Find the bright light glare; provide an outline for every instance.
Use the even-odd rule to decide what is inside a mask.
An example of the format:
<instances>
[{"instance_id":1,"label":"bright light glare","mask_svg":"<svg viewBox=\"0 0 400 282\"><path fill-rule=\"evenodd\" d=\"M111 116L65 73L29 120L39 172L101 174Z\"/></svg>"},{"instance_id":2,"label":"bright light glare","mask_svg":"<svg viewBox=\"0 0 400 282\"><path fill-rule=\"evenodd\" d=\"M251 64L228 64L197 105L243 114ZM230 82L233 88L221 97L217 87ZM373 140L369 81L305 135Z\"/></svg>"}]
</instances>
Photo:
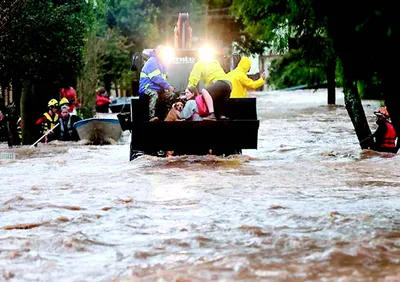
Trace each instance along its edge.
<instances>
[{"instance_id":1,"label":"bright light glare","mask_svg":"<svg viewBox=\"0 0 400 282\"><path fill-rule=\"evenodd\" d=\"M163 47L161 51L161 57L164 62L169 63L172 61L175 56L174 49L170 47Z\"/></svg>"},{"instance_id":2,"label":"bright light glare","mask_svg":"<svg viewBox=\"0 0 400 282\"><path fill-rule=\"evenodd\" d=\"M209 62L213 60L215 52L214 48L208 45L205 45L199 49L199 52L200 60L204 61L208 61Z\"/></svg>"}]
</instances>

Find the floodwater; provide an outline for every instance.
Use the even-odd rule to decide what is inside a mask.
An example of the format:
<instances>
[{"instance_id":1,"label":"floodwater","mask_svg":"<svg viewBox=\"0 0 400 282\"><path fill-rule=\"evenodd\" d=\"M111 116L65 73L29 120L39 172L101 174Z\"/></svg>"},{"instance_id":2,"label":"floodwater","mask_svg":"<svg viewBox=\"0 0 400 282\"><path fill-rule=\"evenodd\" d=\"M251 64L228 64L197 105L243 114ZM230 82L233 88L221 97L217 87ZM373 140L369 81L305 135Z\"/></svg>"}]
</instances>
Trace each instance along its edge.
<instances>
[{"instance_id":1,"label":"floodwater","mask_svg":"<svg viewBox=\"0 0 400 282\"><path fill-rule=\"evenodd\" d=\"M119 145L95 146L58 142L33 148L24 147L12 149L16 156L15 160L0 160L0 280L25 281L400 281L400 159L398 155L360 150L353 128L343 103L343 95L338 88L336 106L326 106L326 91L256 92L260 122L258 150L244 150L243 155L220 158L209 156L184 156L162 159L145 155L129 163L129 136L126 131ZM363 101L372 130L376 129L372 112L380 103L376 101ZM9 151L3 143L0 151Z\"/></svg>"}]
</instances>

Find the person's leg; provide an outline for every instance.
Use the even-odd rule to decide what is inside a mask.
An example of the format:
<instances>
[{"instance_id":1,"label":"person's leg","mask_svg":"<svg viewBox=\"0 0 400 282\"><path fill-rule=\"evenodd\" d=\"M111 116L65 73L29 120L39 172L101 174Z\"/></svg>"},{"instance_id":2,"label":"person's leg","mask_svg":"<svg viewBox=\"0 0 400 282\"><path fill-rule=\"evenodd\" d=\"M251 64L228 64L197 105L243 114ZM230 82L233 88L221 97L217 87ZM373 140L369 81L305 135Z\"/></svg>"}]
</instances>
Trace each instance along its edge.
<instances>
[{"instance_id":1,"label":"person's leg","mask_svg":"<svg viewBox=\"0 0 400 282\"><path fill-rule=\"evenodd\" d=\"M175 100L175 93L168 92L164 91L165 92L161 92L158 97L159 99L159 103L162 103L170 107L171 107Z\"/></svg>"},{"instance_id":2,"label":"person's leg","mask_svg":"<svg viewBox=\"0 0 400 282\"><path fill-rule=\"evenodd\" d=\"M224 81L217 81L216 83L218 87L217 90L218 95L219 113L218 117L221 119L226 119L228 101L229 101L231 90L231 86L227 83Z\"/></svg>"},{"instance_id":3,"label":"person's leg","mask_svg":"<svg viewBox=\"0 0 400 282\"><path fill-rule=\"evenodd\" d=\"M213 113L214 113L214 107L213 100L210 94L206 89L202 89L201 93L202 93L204 99L207 106L208 110L210 114Z\"/></svg>"},{"instance_id":4,"label":"person's leg","mask_svg":"<svg viewBox=\"0 0 400 282\"><path fill-rule=\"evenodd\" d=\"M229 85L223 81L217 81L206 87L206 89L211 96L213 101L215 113L216 118L224 117L226 114L226 106L228 102L230 95L231 89Z\"/></svg>"},{"instance_id":5,"label":"person's leg","mask_svg":"<svg viewBox=\"0 0 400 282\"><path fill-rule=\"evenodd\" d=\"M146 89L144 94L149 97L149 119L151 120L155 118L155 109L158 98L158 93L155 91L150 89Z\"/></svg>"},{"instance_id":6,"label":"person's leg","mask_svg":"<svg viewBox=\"0 0 400 282\"><path fill-rule=\"evenodd\" d=\"M207 89L203 89L201 93L202 93L203 97L208 109L209 113L210 114L202 119L205 120L210 120L214 121L216 120L216 116L214 112L214 102L213 98L210 93Z\"/></svg>"},{"instance_id":7,"label":"person's leg","mask_svg":"<svg viewBox=\"0 0 400 282\"><path fill-rule=\"evenodd\" d=\"M227 107L231 92L231 88L227 84L223 82L224 84L221 90L222 91L221 98L221 110L220 119L226 119L227 111Z\"/></svg>"},{"instance_id":8,"label":"person's leg","mask_svg":"<svg viewBox=\"0 0 400 282\"><path fill-rule=\"evenodd\" d=\"M158 114L157 115L164 120L175 101L175 93L168 92L164 91L164 92L159 93L158 98L157 110Z\"/></svg>"}]
</instances>

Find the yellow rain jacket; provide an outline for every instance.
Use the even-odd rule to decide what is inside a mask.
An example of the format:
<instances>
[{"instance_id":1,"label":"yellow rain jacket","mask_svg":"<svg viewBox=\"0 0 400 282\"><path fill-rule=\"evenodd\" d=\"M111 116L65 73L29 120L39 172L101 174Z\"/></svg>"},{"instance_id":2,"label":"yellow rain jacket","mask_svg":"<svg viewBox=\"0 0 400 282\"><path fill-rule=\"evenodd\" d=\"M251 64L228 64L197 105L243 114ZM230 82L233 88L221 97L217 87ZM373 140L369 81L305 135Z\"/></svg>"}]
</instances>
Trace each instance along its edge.
<instances>
[{"instance_id":1,"label":"yellow rain jacket","mask_svg":"<svg viewBox=\"0 0 400 282\"><path fill-rule=\"evenodd\" d=\"M237 67L232 71L227 74L228 77L232 85L232 91L230 97L233 98L247 98L247 89L256 89L264 85L264 79L260 77L258 80L253 80L247 76L247 72L249 71L251 66L251 62L249 58L243 57L240 61Z\"/></svg>"},{"instance_id":2,"label":"yellow rain jacket","mask_svg":"<svg viewBox=\"0 0 400 282\"><path fill-rule=\"evenodd\" d=\"M217 60L214 60L210 62L203 61L199 61L195 63L189 77L189 82L187 87L193 86L197 87L201 78L205 86L206 86L217 80L228 80L227 76L225 72L222 68Z\"/></svg>"}]
</instances>

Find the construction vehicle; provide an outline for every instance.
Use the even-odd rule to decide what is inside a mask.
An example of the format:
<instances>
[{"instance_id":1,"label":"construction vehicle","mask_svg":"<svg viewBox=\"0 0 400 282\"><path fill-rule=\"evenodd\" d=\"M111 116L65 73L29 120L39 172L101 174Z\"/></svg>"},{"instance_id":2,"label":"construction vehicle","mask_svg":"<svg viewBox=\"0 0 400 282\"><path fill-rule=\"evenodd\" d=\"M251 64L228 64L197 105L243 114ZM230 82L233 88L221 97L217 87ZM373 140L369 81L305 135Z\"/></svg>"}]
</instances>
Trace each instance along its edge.
<instances>
[{"instance_id":1,"label":"construction vehicle","mask_svg":"<svg viewBox=\"0 0 400 282\"><path fill-rule=\"evenodd\" d=\"M259 122L257 118L256 98L229 99L227 110L228 120L206 121L165 121L149 122L148 98L144 97L131 97L130 113L118 115L122 129L131 131L130 154L130 161L143 154L164 156L163 152L174 151L175 155L190 154L202 155L207 154L212 150L212 154L221 155L241 154L242 149L257 149ZM200 58L201 52L208 52L197 48L191 48L192 31L189 24L189 13L180 13L174 31L174 47L168 55L171 59L167 67L167 80L174 87L178 97L186 89L190 73L196 61ZM200 90L203 85L199 85Z\"/></svg>"}]
</instances>

